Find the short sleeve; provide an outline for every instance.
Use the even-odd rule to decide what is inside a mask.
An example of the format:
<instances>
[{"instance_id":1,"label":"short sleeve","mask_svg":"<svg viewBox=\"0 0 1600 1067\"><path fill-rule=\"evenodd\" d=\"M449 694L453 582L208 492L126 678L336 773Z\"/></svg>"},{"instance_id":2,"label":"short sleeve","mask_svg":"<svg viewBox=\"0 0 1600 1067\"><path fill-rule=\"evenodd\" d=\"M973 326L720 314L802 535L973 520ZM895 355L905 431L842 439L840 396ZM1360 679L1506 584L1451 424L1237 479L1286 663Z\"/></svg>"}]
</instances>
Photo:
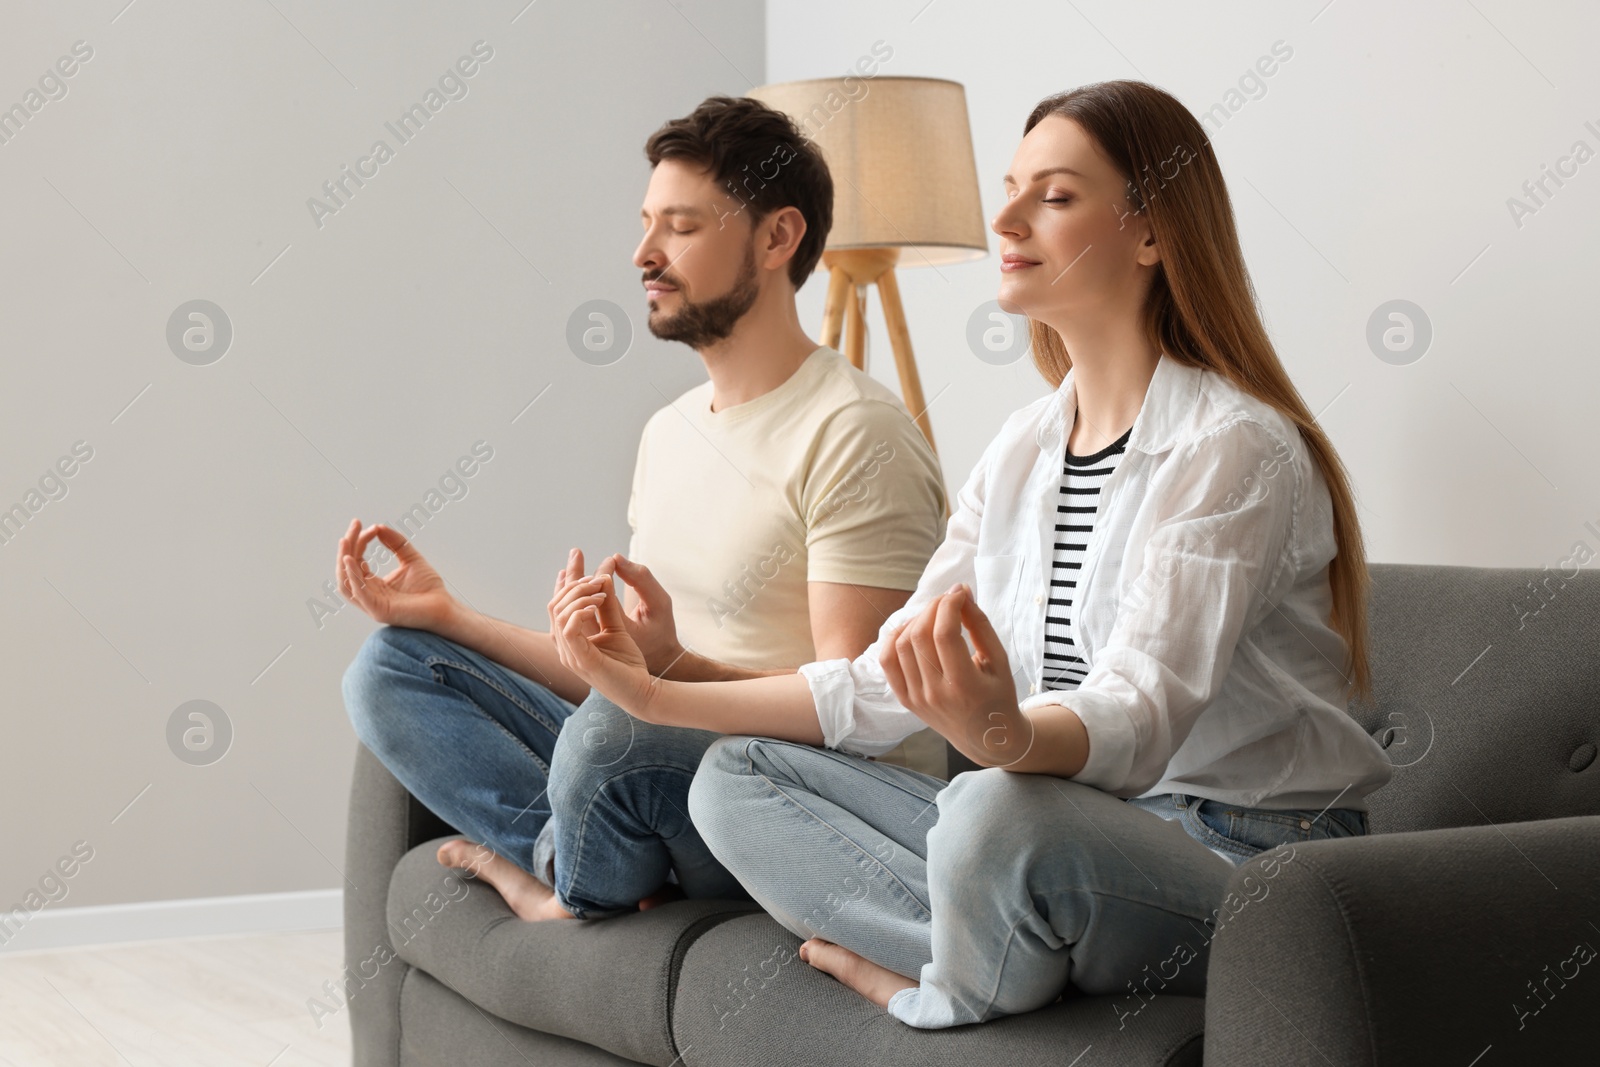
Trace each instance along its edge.
<instances>
[{"instance_id":1,"label":"short sleeve","mask_svg":"<svg viewBox=\"0 0 1600 1067\"><path fill-rule=\"evenodd\" d=\"M806 526L807 580L913 590L945 532L946 495L940 466L926 438L902 407L872 399L861 399L841 407L820 426L801 488L799 506Z\"/></svg>"},{"instance_id":2,"label":"short sleeve","mask_svg":"<svg viewBox=\"0 0 1600 1067\"><path fill-rule=\"evenodd\" d=\"M932 600L959 582L976 588L985 612L997 611L1000 606L982 600L989 590L977 582L974 563L987 493L988 471L997 443L991 443L960 490L942 542L936 548L908 602L885 619L874 642L853 660L840 658L806 664L797 669L810 687L826 747L864 756L880 756L928 725L898 701L880 665L886 638L904 622L921 614Z\"/></svg>"},{"instance_id":3,"label":"short sleeve","mask_svg":"<svg viewBox=\"0 0 1600 1067\"><path fill-rule=\"evenodd\" d=\"M638 511L641 488L645 483L646 473L645 468L648 449L646 445L651 419L647 421L641 432L626 510L626 516L630 531L630 537L627 558L635 562L642 562L637 555L639 546Z\"/></svg>"},{"instance_id":4,"label":"short sleeve","mask_svg":"<svg viewBox=\"0 0 1600 1067\"><path fill-rule=\"evenodd\" d=\"M1240 419L1198 438L1168 462L1175 476L1150 491L1161 493L1155 527L1143 544L1127 546L1124 570L1133 576L1104 646L1093 654L1090 670L1076 689L1044 692L1023 701L1024 710L1055 702L1071 708L1082 720L1090 742L1087 763L1073 779L1118 795L1135 797L1161 780L1171 758L1220 691L1240 639L1280 601L1295 577L1290 562L1293 526L1302 494L1297 455L1276 433L1258 422Z\"/></svg>"}]
</instances>

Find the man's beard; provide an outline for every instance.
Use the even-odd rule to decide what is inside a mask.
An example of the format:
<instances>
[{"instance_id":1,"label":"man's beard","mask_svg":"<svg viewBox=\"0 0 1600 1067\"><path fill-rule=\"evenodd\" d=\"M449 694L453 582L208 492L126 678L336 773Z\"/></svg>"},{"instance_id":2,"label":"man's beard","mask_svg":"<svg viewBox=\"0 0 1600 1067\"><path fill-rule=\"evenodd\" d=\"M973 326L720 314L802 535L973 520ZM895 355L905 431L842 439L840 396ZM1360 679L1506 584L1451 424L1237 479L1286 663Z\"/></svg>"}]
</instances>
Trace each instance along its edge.
<instances>
[{"instance_id":1,"label":"man's beard","mask_svg":"<svg viewBox=\"0 0 1600 1067\"><path fill-rule=\"evenodd\" d=\"M697 304L683 297L681 309L669 316L654 312L648 316L647 325L653 335L663 340L678 341L698 350L725 339L753 305L759 294L753 240L747 245L744 263L738 276L726 294ZM646 275L646 281L655 279Z\"/></svg>"}]
</instances>

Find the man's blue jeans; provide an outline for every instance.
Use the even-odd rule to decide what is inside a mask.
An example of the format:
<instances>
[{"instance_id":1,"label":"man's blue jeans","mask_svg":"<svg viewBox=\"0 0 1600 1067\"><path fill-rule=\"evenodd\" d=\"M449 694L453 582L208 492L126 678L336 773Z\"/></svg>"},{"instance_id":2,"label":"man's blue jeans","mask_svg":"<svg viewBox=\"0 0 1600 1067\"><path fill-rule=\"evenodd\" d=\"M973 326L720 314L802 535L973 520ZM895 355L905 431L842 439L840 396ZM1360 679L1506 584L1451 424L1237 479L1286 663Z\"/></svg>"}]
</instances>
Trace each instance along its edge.
<instances>
[{"instance_id":1,"label":"man's blue jeans","mask_svg":"<svg viewBox=\"0 0 1600 1067\"><path fill-rule=\"evenodd\" d=\"M556 743L550 771L551 799L555 815L534 847L535 873L554 886L564 907L583 918L598 918L633 909L635 903L673 877L688 899L749 899L739 881L715 858L690 818L687 801L691 782L706 750L723 735L712 731L656 725L640 721L594 690L568 720Z\"/></svg>"},{"instance_id":2,"label":"man's blue jeans","mask_svg":"<svg viewBox=\"0 0 1600 1067\"><path fill-rule=\"evenodd\" d=\"M553 887L562 904L579 917L594 918L630 911L673 874L687 897L746 898L741 886L707 849L686 814L689 783L704 751L720 734L643 724L595 691L576 706L528 678L439 635L414 628L383 626L370 635L341 679L345 706L358 737L417 799L468 838L481 843Z\"/></svg>"},{"instance_id":3,"label":"man's blue jeans","mask_svg":"<svg viewBox=\"0 0 1600 1067\"><path fill-rule=\"evenodd\" d=\"M1030 1011L1063 996L1069 981L1083 994L1121 996L1118 1015L1133 1014L1157 992L1203 996L1209 947L1220 911L1249 904L1224 901L1229 876L1247 857L1278 845L1287 864L1296 842L1366 833L1366 813L1342 808L1322 812L1249 809L1177 793L1126 800L1070 779L989 768L965 772L949 783L910 769L799 743L728 735L708 748L689 794L689 812L711 850L779 923L798 936L826 939L921 984L892 995L886 1009L909 1026L938 1029Z\"/></svg>"}]
</instances>

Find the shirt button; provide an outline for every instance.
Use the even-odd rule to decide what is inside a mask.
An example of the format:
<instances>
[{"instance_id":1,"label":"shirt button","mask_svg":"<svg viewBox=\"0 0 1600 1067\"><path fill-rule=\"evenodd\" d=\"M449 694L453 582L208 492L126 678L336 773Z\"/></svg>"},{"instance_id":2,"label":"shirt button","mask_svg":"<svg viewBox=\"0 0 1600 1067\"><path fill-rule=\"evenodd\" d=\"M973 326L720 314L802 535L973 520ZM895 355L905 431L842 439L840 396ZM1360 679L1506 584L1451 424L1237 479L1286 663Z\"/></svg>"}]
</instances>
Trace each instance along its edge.
<instances>
[{"instance_id":1,"label":"shirt button","mask_svg":"<svg viewBox=\"0 0 1600 1067\"><path fill-rule=\"evenodd\" d=\"M1042 595L1035 595L1035 601L1036 605L1043 603L1043 599Z\"/></svg>"},{"instance_id":2,"label":"shirt button","mask_svg":"<svg viewBox=\"0 0 1600 1067\"><path fill-rule=\"evenodd\" d=\"M1035 683L1030 685L1029 691L1030 695L1036 694L1038 691L1038 687L1037 683Z\"/></svg>"}]
</instances>

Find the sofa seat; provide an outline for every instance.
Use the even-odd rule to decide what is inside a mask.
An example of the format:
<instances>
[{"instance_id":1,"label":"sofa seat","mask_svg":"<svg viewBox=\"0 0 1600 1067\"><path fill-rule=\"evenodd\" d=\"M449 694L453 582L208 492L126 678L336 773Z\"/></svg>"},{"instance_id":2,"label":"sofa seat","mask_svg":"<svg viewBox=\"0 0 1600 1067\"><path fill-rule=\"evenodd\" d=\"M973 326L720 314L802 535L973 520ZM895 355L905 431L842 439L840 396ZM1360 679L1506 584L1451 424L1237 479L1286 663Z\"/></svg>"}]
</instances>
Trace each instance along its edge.
<instances>
[{"instance_id":1,"label":"sofa seat","mask_svg":"<svg viewBox=\"0 0 1600 1067\"><path fill-rule=\"evenodd\" d=\"M835 979L798 959L800 940L763 912L726 919L694 940L683 957L673 1013L673 1034L687 1064L871 1064L883 1067L970 1067L974 1064L1002 1064L1013 1067L1200 1067L1205 1009L1204 998L1158 995L1150 999L1083 996L1071 988L1059 1003L1022 1015L948 1029L922 1030L904 1025Z\"/></svg>"},{"instance_id":2,"label":"sofa seat","mask_svg":"<svg viewBox=\"0 0 1600 1067\"><path fill-rule=\"evenodd\" d=\"M562 1038L576 1039L629 1060L666 1067L680 1059L671 1036L670 1007L681 961L694 940L719 923L760 909L749 901L684 901L599 922L554 921L531 923L519 920L494 888L438 863L435 853L448 834L411 848L395 867L389 885L386 919L397 955L443 988L431 989L410 971L403 997L428 1003L429 1013L406 1017L401 1044L417 1050L417 1041L433 1042L436 1037L416 1030L450 1018L453 1005L442 994L450 992L487 1013L477 1024L480 1030L500 1020ZM514 1029L499 1023L503 1036Z\"/></svg>"},{"instance_id":3,"label":"sofa seat","mask_svg":"<svg viewBox=\"0 0 1600 1067\"><path fill-rule=\"evenodd\" d=\"M439 1067L444 1064L470 1064L474 1067L528 1067L532 1065L560 1064L564 1067L635 1067L637 1061L626 1059L584 1042L537 1031L492 1016L427 973L414 967L407 969L402 979L399 1004L405 1019L403 1038L395 1054L397 1067Z\"/></svg>"}]
</instances>

